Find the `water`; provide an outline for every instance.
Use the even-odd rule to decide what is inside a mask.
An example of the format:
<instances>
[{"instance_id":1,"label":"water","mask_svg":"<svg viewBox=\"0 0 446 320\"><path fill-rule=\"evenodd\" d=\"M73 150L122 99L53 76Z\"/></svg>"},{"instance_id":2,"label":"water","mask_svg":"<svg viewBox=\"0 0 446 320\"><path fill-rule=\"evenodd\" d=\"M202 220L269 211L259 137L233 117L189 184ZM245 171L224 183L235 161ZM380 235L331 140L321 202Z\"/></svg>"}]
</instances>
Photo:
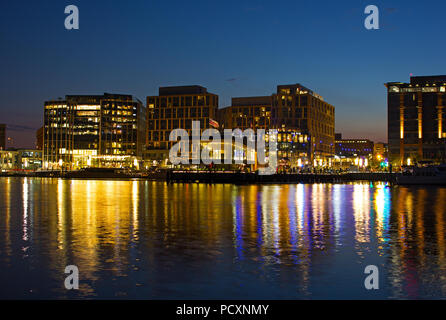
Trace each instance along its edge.
<instances>
[{"instance_id":1,"label":"water","mask_svg":"<svg viewBox=\"0 0 446 320\"><path fill-rule=\"evenodd\" d=\"M0 298L21 298L32 299L55 298L222 299L307 299L446 298L445 230L446 226L446 188L387 186L381 183L269 185L236 186L232 185L175 184L147 181L66 180L39 178L0 178ZM379 267L379 290L366 290L364 286L364 267L372 264ZM66 265L77 265L80 273L80 289L69 291L64 287Z\"/></svg>"}]
</instances>

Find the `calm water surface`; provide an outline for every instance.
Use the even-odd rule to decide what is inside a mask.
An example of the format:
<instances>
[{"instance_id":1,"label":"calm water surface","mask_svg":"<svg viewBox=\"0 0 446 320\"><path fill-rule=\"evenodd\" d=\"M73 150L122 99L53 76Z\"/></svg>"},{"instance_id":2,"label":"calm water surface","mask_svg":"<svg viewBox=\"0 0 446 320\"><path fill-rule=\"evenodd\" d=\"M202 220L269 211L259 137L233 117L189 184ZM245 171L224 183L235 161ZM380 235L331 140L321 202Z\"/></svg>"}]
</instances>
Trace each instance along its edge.
<instances>
[{"instance_id":1,"label":"calm water surface","mask_svg":"<svg viewBox=\"0 0 446 320\"><path fill-rule=\"evenodd\" d=\"M232 185L174 184L146 181L69 180L39 178L0 178L0 298L83 298L194 299L274 299L349 298L358 299L393 298L446 298L446 261L445 257L446 207L446 188L414 187L389 187L382 183L269 185L236 186ZM369 291L364 288L364 267L371 264L378 265L380 272L380 290ZM77 292L64 289L65 265L77 265L80 272L80 287Z\"/></svg>"}]
</instances>

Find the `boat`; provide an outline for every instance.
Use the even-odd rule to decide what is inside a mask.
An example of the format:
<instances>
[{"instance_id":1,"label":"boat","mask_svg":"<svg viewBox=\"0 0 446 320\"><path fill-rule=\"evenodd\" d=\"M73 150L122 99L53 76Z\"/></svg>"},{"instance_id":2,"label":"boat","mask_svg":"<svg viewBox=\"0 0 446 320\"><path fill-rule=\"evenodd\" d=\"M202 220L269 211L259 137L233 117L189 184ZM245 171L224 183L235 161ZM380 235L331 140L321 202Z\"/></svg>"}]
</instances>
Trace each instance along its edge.
<instances>
[{"instance_id":1,"label":"boat","mask_svg":"<svg viewBox=\"0 0 446 320\"><path fill-rule=\"evenodd\" d=\"M135 178L139 177L138 174L130 172L130 171L122 169L110 168L85 168L75 171L69 171L62 173L62 178L73 179L110 179Z\"/></svg>"},{"instance_id":2,"label":"boat","mask_svg":"<svg viewBox=\"0 0 446 320\"><path fill-rule=\"evenodd\" d=\"M432 166L418 167L411 167L407 168L400 174L396 178L396 184L401 185L446 185L446 165L436 165L438 166L430 165Z\"/></svg>"}]
</instances>

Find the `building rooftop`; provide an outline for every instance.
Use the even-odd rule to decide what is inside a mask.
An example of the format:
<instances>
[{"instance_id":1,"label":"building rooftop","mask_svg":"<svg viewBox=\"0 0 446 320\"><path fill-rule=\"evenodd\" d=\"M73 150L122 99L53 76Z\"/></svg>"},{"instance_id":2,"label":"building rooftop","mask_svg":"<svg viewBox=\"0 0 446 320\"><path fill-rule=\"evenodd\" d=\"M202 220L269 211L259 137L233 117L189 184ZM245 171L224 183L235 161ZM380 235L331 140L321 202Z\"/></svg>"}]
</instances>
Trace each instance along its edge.
<instances>
[{"instance_id":1,"label":"building rooftop","mask_svg":"<svg viewBox=\"0 0 446 320\"><path fill-rule=\"evenodd\" d=\"M434 83L443 82L441 83L446 83L446 75L437 75L435 76L414 76L410 77L410 83L413 84L419 84Z\"/></svg>"},{"instance_id":2,"label":"building rooftop","mask_svg":"<svg viewBox=\"0 0 446 320\"><path fill-rule=\"evenodd\" d=\"M261 105L270 105L271 103L271 96L256 96L252 97L236 97L231 99L231 105L234 106L240 106Z\"/></svg>"},{"instance_id":3,"label":"building rooftop","mask_svg":"<svg viewBox=\"0 0 446 320\"><path fill-rule=\"evenodd\" d=\"M66 95L64 99L60 97L57 99L49 100L44 103L64 102L68 101L85 102L85 101L92 102L89 100L117 99L122 100L127 100L135 102L142 102L137 99L132 96L133 95L123 94L105 93L102 95Z\"/></svg>"},{"instance_id":4,"label":"building rooftop","mask_svg":"<svg viewBox=\"0 0 446 320\"><path fill-rule=\"evenodd\" d=\"M285 93L288 94L300 94L307 93L321 100L324 100L322 96L304 86L299 83L295 83L297 84L279 85L277 87L277 94Z\"/></svg>"},{"instance_id":5,"label":"building rooftop","mask_svg":"<svg viewBox=\"0 0 446 320\"><path fill-rule=\"evenodd\" d=\"M434 75L432 76L412 76L410 77L410 81L409 83L399 82L389 82L385 83L386 86L390 85L405 86L413 86L420 85L422 86L428 84L446 84L446 75Z\"/></svg>"},{"instance_id":6,"label":"building rooftop","mask_svg":"<svg viewBox=\"0 0 446 320\"><path fill-rule=\"evenodd\" d=\"M159 96L173 95L177 95L198 94L206 94L207 92L207 88L197 85L191 85L187 86L175 86L163 87L159 87Z\"/></svg>"}]
</instances>

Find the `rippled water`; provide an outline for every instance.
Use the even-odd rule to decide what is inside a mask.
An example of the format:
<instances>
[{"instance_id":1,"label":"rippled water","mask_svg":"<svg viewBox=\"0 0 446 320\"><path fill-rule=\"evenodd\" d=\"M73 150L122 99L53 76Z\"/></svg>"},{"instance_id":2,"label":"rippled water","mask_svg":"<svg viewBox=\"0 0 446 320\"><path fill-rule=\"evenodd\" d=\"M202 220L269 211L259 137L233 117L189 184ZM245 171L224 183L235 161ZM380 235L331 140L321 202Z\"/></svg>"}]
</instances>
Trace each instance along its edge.
<instances>
[{"instance_id":1,"label":"rippled water","mask_svg":"<svg viewBox=\"0 0 446 320\"><path fill-rule=\"evenodd\" d=\"M344 184L252 185L247 186L192 184L170 184L148 181L68 180L37 178L0 178L0 298L67 298L210 299L258 299L343 298L364 299L387 298L446 298L446 269L445 250L446 188L415 187L411 188L366 183ZM371 264L377 265L380 272L380 289L371 291L364 288L364 267ZM65 265L77 265L80 272L80 287L77 292L64 289Z\"/></svg>"}]
</instances>

